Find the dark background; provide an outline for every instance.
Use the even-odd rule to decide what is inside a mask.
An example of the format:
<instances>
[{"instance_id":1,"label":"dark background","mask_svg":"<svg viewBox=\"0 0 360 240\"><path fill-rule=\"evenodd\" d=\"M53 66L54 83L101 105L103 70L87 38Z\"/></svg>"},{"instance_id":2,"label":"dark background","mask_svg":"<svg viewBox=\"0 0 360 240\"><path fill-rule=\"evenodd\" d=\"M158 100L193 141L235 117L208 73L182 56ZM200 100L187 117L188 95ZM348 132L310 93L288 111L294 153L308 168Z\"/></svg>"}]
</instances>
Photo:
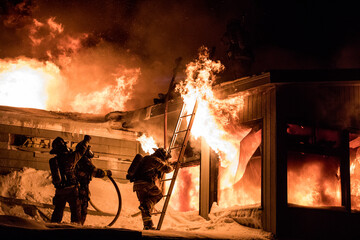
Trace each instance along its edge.
<instances>
[{"instance_id":1,"label":"dark background","mask_svg":"<svg viewBox=\"0 0 360 240\"><path fill-rule=\"evenodd\" d=\"M232 0L226 1L204 0L162 1L144 0L81 0L75 1L55 0L12 1L3 0L0 3L0 58L13 58L21 55L41 59L48 58L45 54L35 50L27 45L24 31L34 18L41 21L53 16L61 24L67 34L89 33L88 37L82 43L83 48L94 49L104 42L111 47L113 53L123 57L116 58L120 63L129 67L140 67L142 71L142 83L156 83L157 87L152 87L150 97L167 90L176 58L183 57L183 70L187 63L196 58L199 47L204 46L209 47L213 59L220 60L225 66L221 81L233 80L242 76L256 74L272 69L317 69L356 68L360 67L360 26L360 15L354 1L320 1L306 0L300 1ZM230 41L226 34L230 23L235 23L231 31L239 34L233 46L241 46L240 57L245 55L245 60L233 59L229 56ZM144 94L150 88L138 90L138 94ZM138 104L147 104L149 99Z\"/></svg>"}]
</instances>

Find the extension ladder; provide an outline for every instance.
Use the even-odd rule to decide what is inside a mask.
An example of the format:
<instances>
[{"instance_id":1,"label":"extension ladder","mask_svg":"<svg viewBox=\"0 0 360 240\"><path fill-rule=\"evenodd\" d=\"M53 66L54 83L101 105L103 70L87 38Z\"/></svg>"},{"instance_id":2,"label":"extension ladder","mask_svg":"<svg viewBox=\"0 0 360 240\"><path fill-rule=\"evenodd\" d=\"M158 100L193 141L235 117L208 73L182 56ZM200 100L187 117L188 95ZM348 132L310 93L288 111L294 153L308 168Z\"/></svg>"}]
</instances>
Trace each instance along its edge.
<instances>
[{"instance_id":1,"label":"extension ladder","mask_svg":"<svg viewBox=\"0 0 360 240\"><path fill-rule=\"evenodd\" d=\"M178 119L168 150L171 154L171 150L180 149L174 169L173 176L170 178L160 180L163 182L167 181L171 181L166 195L164 195L165 201L161 212L155 213L156 214L161 214L158 224L156 229L160 231L166 212L175 183L184 156L186 147L188 142L196 111L198 106L198 102L196 101L193 109L191 113L185 113L185 103L183 103ZM190 119L187 124L186 129L180 131L182 124L182 119L190 117ZM176 145L177 139L179 134L185 134L181 145Z\"/></svg>"}]
</instances>

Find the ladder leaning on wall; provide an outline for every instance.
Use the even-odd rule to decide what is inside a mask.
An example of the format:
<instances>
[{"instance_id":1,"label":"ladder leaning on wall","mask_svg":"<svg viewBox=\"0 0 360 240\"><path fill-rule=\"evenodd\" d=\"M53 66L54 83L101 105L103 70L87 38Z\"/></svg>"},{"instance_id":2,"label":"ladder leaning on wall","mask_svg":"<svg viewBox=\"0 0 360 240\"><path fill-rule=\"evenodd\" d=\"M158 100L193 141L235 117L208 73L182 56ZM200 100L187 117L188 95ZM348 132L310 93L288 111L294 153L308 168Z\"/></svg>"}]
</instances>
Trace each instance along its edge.
<instances>
[{"instance_id":1,"label":"ladder leaning on wall","mask_svg":"<svg viewBox=\"0 0 360 240\"><path fill-rule=\"evenodd\" d=\"M198 106L198 102L196 101L193 109L191 113L187 113L185 109L186 105L183 103L177 122L168 150L170 152L176 149L178 150L180 149L177 159L174 163L175 163L173 175L171 178L160 180L163 182L167 181L171 181L166 195L164 195L165 201L161 212L154 213L156 214L161 214L156 230L160 230L165 216L166 212L175 183L184 156L186 147L189 139L190 133ZM185 129L181 130L182 122L183 118L190 118ZM184 135L182 143L178 145L176 145L179 134Z\"/></svg>"}]
</instances>

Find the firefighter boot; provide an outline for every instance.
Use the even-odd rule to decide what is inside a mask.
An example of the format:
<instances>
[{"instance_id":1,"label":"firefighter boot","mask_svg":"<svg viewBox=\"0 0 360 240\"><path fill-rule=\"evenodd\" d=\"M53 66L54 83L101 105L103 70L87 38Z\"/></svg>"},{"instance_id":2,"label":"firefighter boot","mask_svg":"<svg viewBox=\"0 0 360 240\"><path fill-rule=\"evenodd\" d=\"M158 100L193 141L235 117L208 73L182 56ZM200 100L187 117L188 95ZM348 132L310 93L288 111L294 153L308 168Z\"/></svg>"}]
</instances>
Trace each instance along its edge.
<instances>
[{"instance_id":1,"label":"firefighter boot","mask_svg":"<svg viewBox=\"0 0 360 240\"><path fill-rule=\"evenodd\" d=\"M146 206L145 207L141 205L140 205L139 209L141 210L142 217L144 228L144 230L153 230L155 229L154 225L152 221L150 212Z\"/></svg>"},{"instance_id":2,"label":"firefighter boot","mask_svg":"<svg viewBox=\"0 0 360 240\"><path fill-rule=\"evenodd\" d=\"M144 229L145 230L155 230L154 224L153 223L151 219L149 220L147 220L143 219Z\"/></svg>"}]
</instances>

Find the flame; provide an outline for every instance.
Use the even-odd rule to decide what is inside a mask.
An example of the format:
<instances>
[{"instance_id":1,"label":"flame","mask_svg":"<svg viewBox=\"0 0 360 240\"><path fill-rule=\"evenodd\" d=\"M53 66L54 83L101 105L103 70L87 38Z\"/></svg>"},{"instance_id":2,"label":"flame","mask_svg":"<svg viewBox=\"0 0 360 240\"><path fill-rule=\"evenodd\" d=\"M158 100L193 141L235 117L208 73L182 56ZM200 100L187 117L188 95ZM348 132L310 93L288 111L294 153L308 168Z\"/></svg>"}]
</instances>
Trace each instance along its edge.
<instances>
[{"instance_id":1,"label":"flame","mask_svg":"<svg viewBox=\"0 0 360 240\"><path fill-rule=\"evenodd\" d=\"M52 31L53 32L62 33L64 30L63 26L61 25L63 24L60 24L56 22L55 23L55 19L56 18L52 17L48 19L47 22L49 26Z\"/></svg>"},{"instance_id":2,"label":"flame","mask_svg":"<svg viewBox=\"0 0 360 240\"><path fill-rule=\"evenodd\" d=\"M239 113L242 109L244 104L244 98L248 93L225 99L220 99L215 97L212 87L216 74L224 69L222 63L210 60L207 48L204 47L200 49L199 58L193 62L189 63L186 70L187 78L176 86L176 90L181 93L186 109L187 114L192 112L195 102L198 101L198 108L191 131L191 136L197 139L201 137L206 140L207 144L219 155L221 164L219 174L220 206L226 206L243 205L255 203L259 203L261 199L261 161L253 162L253 169L246 176L245 181L241 181L245 173L246 167L253 153L259 146L261 142L261 130L255 132L251 132L252 128L247 128L239 125L236 120ZM199 206L200 166L181 168L173 191L170 205L175 209L181 211L186 211L197 210ZM154 145L154 140L143 135L138 139L144 151L148 152ZM249 185L253 190L245 197ZM171 178L173 173L169 173L165 178ZM240 143L247 136L249 141ZM168 188L169 183L165 181L165 188ZM240 149L244 156L239 157ZM256 175L256 180L253 181L253 175ZM149 147L147 143L152 142ZM243 144L241 149L239 144Z\"/></svg>"},{"instance_id":3,"label":"flame","mask_svg":"<svg viewBox=\"0 0 360 240\"><path fill-rule=\"evenodd\" d=\"M216 62L209 59L209 53L207 48L202 47L199 52L199 56L197 60L188 64L186 71L187 78L176 86L176 90L180 93L186 106L186 110L188 113L192 112L195 102L198 101L198 108L194 122L191 131L191 135L196 139L202 137L207 143L219 156L222 169L219 178L220 191L231 188L237 181L243 177L247 164L251 156L242 159L239 165L240 142L244 137L250 133L251 129L240 126L236 122L239 111L243 110L244 98L248 93L225 99L220 99L215 97L212 86L216 78L216 74L223 70L224 66L218 61ZM220 205L226 205L229 201L231 205L240 204L230 197L221 199Z\"/></svg>"},{"instance_id":4,"label":"flame","mask_svg":"<svg viewBox=\"0 0 360 240\"><path fill-rule=\"evenodd\" d=\"M124 67L114 64L112 69L108 68L107 71L101 71L91 65L87 65L83 58L84 51L80 52L83 47L83 43L90 35L86 33L76 34L75 33L67 34L64 26L51 17L44 21L32 19L24 29L27 34L23 45L29 47L33 58L25 57L20 57L12 59L0 59L0 104L17 107L28 107L48 110L106 114L111 111L127 111L125 104L132 96L133 86L137 81L140 74L140 69L136 68L125 69ZM101 62L102 56L95 54L97 62ZM97 84L83 84L84 81ZM82 71L77 72L78 68ZM103 87L98 86L101 83Z\"/></svg>"},{"instance_id":5,"label":"flame","mask_svg":"<svg viewBox=\"0 0 360 240\"><path fill-rule=\"evenodd\" d=\"M67 98L67 82L58 66L49 61L43 62L33 59L23 57L15 59L0 59L0 104L8 106L34 108L48 110L63 110L63 99ZM133 86L136 82L140 73L140 69L125 69L115 77L116 84L107 86L103 90L91 92L87 94L78 94L70 101L71 111L89 113L107 113L111 111L126 109L125 103L132 97Z\"/></svg>"},{"instance_id":6,"label":"flame","mask_svg":"<svg viewBox=\"0 0 360 240\"><path fill-rule=\"evenodd\" d=\"M356 134L356 138L351 141L350 140L349 148L350 146L350 151L354 153L355 154L350 155L350 176L351 198L351 208L355 210L360 210L360 157L360 137Z\"/></svg>"},{"instance_id":7,"label":"flame","mask_svg":"<svg viewBox=\"0 0 360 240\"><path fill-rule=\"evenodd\" d=\"M44 22L42 22L36 19L32 19L32 24L28 26L29 30L28 36L34 52L42 54L44 50L49 60L58 61L64 66L68 63L70 58L71 60L71 55L77 52L81 47L81 42L88 37L88 34L84 33L73 36L65 34L64 30L64 26L60 23L56 22L55 17L51 17Z\"/></svg>"},{"instance_id":8,"label":"flame","mask_svg":"<svg viewBox=\"0 0 360 240\"><path fill-rule=\"evenodd\" d=\"M193 166L191 167L181 168L178 173L177 180L175 183L173 192L170 201L170 205L174 210L183 212L187 211L191 211L198 210L199 202L200 177L200 166ZM166 174L166 179L171 178L173 173L169 173L171 174ZM168 188L170 183L166 182L164 187Z\"/></svg>"},{"instance_id":9,"label":"flame","mask_svg":"<svg viewBox=\"0 0 360 240\"><path fill-rule=\"evenodd\" d=\"M59 68L54 64L50 62L40 62L34 59L30 59L22 57L24 58L10 59L0 59L0 104L9 106L34 108L43 109L51 108L52 104L48 102L52 99L48 96L48 91L58 88L63 78L59 74Z\"/></svg>"},{"instance_id":10,"label":"flame","mask_svg":"<svg viewBox=\"0 0 360 240\"><path fill-rule=\"evenodd\" d=\"M170 205L174 210L181 211L187 211L198 210L199 197L200 177L200 166L194 166L180 169L178 173L177 180L175 183L173 192L170 201ZM142 134L141 136L136 139L139 141L144 152L150 154L154 153L153 149L158 147L153 137L147 137L146 134ZM174 172L170 172L172 173L166 174L165 179L169 179L172 178ZM169 189L170 182L165 182L165 189Z\"/></svg>"},{"instance_id":11,"label":"flame","mask_svg":"<svg viewBox=\"0 0 360 240\"><path fill-rule=\"evenodd\" d=\"M289 155L288 170L288 202L305 206L341 206L341 187L338 164L333 164L340 161L337 158L320 156L312 154L302 154L302 157L296 157L291 154Z\"/></svg>"},{"instance_id":12,"label":"flame","mask_svg":"<svg viewBox=\"0 0 360 240\"><path fill-rule=\"evenodd\" d=\"M146 134L142 134L141 136L137 138L137 141L139 141L144 152L146 153L153 154L155 151L153 149L158 147L153 137L147 137Z\"/></svg>"},{"instance_id":13,"label":"flame","mask_svg":"<svg viewBox=\"0 0 360 240\"><path fill-rule=\"evenodd\" d=\"M105 113L116 109L120 110L125 109L125 103L130 99L133 85L135 84L140 73L140 69L127 69L122 73L124 74L116 79L117 84L113 86L108 86L103 89L104 90L92 92L88 94L78 94L75 99L71 105L74 111L80 112L91 113L98 113L102 112Z\"/></svg>"}]
</instances>

